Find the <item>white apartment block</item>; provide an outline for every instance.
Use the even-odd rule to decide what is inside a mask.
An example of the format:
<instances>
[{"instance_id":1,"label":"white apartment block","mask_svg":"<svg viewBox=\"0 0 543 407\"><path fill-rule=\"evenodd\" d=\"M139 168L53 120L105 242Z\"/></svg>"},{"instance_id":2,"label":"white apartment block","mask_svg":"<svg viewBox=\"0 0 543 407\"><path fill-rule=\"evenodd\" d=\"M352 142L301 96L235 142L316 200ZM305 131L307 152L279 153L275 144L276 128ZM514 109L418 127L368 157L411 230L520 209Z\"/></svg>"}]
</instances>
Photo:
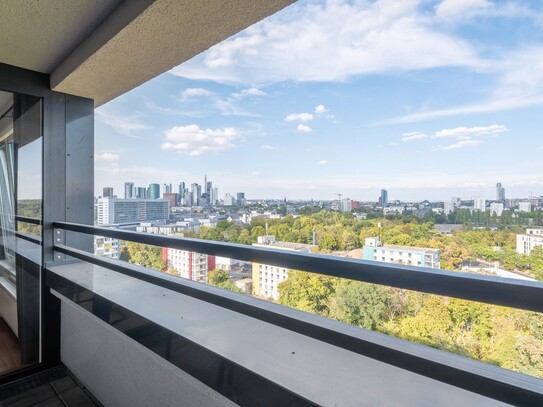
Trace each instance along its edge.
<instances>
[{"instance_id":1,"label":"white apartment block","mask_svg":"<svg viewBox=\"0 0 543 407\"><path fill-rule=\"evenodd\" d=\"M178 273L180 277L203 283L207 283L208 261L208 255L189 251L167 248L167 269L175 269Z\"/></svg>"},{"instance_id":2,"label":"white apartment block","mask_svg":"<svg viewBox=\"0 0 543 407\"><path fill-rule=\"evenodd\" d=\"M220 269L227 271L230 271L240 266L240 261L235 259L228 258L219 256L215 256L215 268Z\"/></svg>"},{"instance_id":3,"label":"white apartment block","mask_svg":"<svg viewBox=\"0 0 543 407\"><path fill-rule=\"evenodd\" d=\"M169 201L165 199L129 199L107 198L99 198L97 201L97 225L120 224L134 222L142 222L154 220L165 220L169 218Z\"/></svg>"},{"instance_id":4,"label":"white apartment block","mask_svg":"<svg viewBox=\"0 0 543 407\"><path fill-rule=\"evenodd\" d=\"M476 211L480 211L484 212L486 209L486 201L484 198L476 197L474 199L474 204L473 209Z\"/></svg>"},{"instance_id":5,"label":"white apartment block","mask_svg":"<svg viewBox=\"0 0 543 407\"><path fill-rule=\"evenodd\" d=\"M452 201L445 201L444 203L444 207L443 211L445 215L449 215L450 213L454 212L455 208L455 203Z\"/></svg>"},{"instance_id":6,"label":"white apartment block","mask_svg":"<svg viewBox=\"0 0 543 407\"><path fill-rule=\"evenodd\" d=\"M532 210L532 203L530 202L519 202L518 207L519 211L522 212L531 212Z\"/></svg>"},{"instance_id":7,"label":"white apartment block","mask_svg":"<svg viewBox=\"0 0 543 407\"><path fill-rule=\"evenodd\" d=\"M379 238L374 237L372 238L366 238L363 250L363 259L390 263L403 264L405 265L440 269L440 250L438 249L416 247L392 245L386 244L382 245Z\"/></svg>"},{"instance_id":8,"label":"white apartment block","mask_svg":"<svg viewBox=\"0 0 543 407\"><path fill-rule=\"evenodd\" d=\"M502 216L504 208L504 204L502 203L491 203L490 206L490 215L497 214L495 215L499 217Z\"/></svg>"},{"instance_id":9,"label":"white apartment block","mask_svg":"<svg viewBox=\"0 0 543 407\"><path fill-rule=\"evenodd\" d=\"M537 246L543 246L543 229L539 228L529 228L526 230L526 234L516 234L516 250L519 254L530 255L532 249Z\"/></svg>"},{"instance_id":10,"label":"white apartment block","mask_svg":"<svg viewBox=\"0 0 543 407\"><path fill-rule=\"evenodd\" d=\"M256 263L253 262L252 276L253 284L252 283L253 294L259 296L275 300L279 300L279 295L278 286L288 278L288 268ZM275 241L274 236L258 237L258 242L269 242L267 243L258 243L252 245L255 246L301 252L310 252L317 246L306 244Z\"/></svg>"},{"instance_id":11,"label":"white apartment block","mask_svg":"<svg viewBox=\"0 0 543 407\"><path fill-rule=\"evenodd\" d=\"M118 239L110 238L111 237L94 236L94 255L102 256L114 259L119 259L120 255L120 244Z\"/></svg>"}]
</instances>

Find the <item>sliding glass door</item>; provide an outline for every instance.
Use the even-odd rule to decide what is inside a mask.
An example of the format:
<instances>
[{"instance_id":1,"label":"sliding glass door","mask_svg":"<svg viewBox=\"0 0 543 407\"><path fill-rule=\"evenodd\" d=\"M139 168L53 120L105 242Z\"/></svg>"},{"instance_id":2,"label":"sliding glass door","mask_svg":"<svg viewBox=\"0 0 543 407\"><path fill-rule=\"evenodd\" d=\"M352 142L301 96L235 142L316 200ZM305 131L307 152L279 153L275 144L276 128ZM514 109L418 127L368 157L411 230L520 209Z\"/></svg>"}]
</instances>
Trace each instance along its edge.
<instances>
[{"instance_id":1,"label":"sliding glass door","mask_svg":"<svg viewBox=\"0 0 543 407\"><path fill-rule=\"evenodd\" d=\"M40 362L40 278L41 256L42 181L42 133L43 129L42 102L40 98L0 91L0 376Z\"/></svg>"}]
</instances>

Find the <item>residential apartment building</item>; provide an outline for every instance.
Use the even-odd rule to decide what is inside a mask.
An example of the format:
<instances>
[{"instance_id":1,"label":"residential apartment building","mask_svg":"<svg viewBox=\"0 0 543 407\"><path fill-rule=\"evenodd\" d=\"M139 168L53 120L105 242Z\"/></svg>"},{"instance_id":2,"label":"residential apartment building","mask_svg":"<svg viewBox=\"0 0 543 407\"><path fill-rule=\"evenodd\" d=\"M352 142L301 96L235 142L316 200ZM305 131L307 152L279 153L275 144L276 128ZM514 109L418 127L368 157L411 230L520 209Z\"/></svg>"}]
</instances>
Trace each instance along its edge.
<instances>
[{"instance_id":1,"label":"residential apartment building","mask_svg":"<svg viewBox=\"0 0 543 407\"><path fill-rule=\"evenodd\" d=\"M108 237L98 236L94 236L94 254L97 255L106 257L114 259L119 259L120 255L120 240Z\"/></svg>"},{"instance_id":2,"label":"residential apartment building","mask_svg":"<svg viewBox=\"0 0 543 407\"><path fill-rule=\"evenodd\" d=\"M184 278L203 283L207 283L207 272L215 268L215 256L188 251L168 248L163 248L163 258L167 265L167 270L176 270L179 276Z\"/></svg>"},{"instance_id":3,"label":"residential apartment building","mask_svg":"<svg viewBox=\"0 0 543 407\"><path fill-rule=\"evenodd\" d=\"M502 216L504 208L504 204L500 202L498 203L491 203L490 206L490 215L497 214L495 215L499 217Z\"/></svg>"},{"instance_id":4,"label":"residential apartment building","mask_svg":"<svg viewBox=\"0 0 543 407\"><path fill-rule=\"evenodd\" d=\"M532 202L528 201L524 201L526 202L519 202L518 207L519 211L522 212L531 212L532 210Z\"/></svg>"},{"instance_id":5,"label":"residential apartment building","mask_svg":"<svg viewBox=\"0 0 543 407\"><path fill-rule=\"evenodd\" d=\"M134 222L142 222L154 220L166 220L169 216L169 201L164 199L130 199L104 198L97 199L97 225L120 224Z\"/></svg>"},{"instance_id":6,"label":"residential apartment building","mask_svg":"<svg viewBox=\"0 0 543 407\"><path fill-rule=\"evenodd\" d=\"M543 246L543 228L529 228L526 230L526 234L516 234L516 251L520 254L529 255L534 247L539 246Z\"/></svg>"},{"instance_id":7,"label":"residential apartment building","mask_svg":"<svg viewBox=\"0 0 543 407\"><path fill-rule=\"evenodd\" d=\"M447 215L454 212L456 208L455 207L455 203L452 201L445 201L444 204L443 212L446 216Z\"/></svg>"},{"instance_id":8,"label":"residential apartment building","mask_svg":"<svg viewBox=\"0 0 543 407\"><path fill-rule=\"evenodd\" d=\"M484 198L476 197L474 199L473 205L473 209L476 211L480 211L484 212L486 209L486 201Z\"/></svg>"},{"instance_id":9,"label":"residential apartment building","mask_svg":"<svg viewBox=\"0 0 543 407\"><path fill-rule=\"evenodd\" d=\"M288 268L262 264L254 262L252 264L252 276L253 284L252 286L253 294L259 296L275 300L279 299L278 285L288 278ZM260 236L257 243L253 244L253 246L263 247L301 252L310 252L317 246L306 244L275 241L275 236L270 235L266 236Z\"/></svg>"},{"instance_id":10,"label":"residential apartment building","mask_svg":"<svg viewBox=\"0 0 543 407\"><path fill-rule=\"evenodd\" d=\"M431 268L440 269L440 250L436 249L416 247L382 244L378 237L365 238L365 244L363 250L363 259L392 263Z\"/></svg>"}]
</instances>

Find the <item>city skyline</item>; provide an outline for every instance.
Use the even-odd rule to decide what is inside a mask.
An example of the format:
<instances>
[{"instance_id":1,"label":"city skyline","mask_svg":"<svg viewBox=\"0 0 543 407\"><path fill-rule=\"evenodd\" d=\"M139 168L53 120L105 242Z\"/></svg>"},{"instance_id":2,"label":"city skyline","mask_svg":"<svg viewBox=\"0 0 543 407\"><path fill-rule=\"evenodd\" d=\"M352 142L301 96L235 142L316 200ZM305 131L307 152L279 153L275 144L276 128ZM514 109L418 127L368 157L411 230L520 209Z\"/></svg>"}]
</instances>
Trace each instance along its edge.
<instances>
[{"instance_id":1,"label":"city skyline","mask_svg":"<svg viewBox=\"0 0 543 407\"><path fill-rule=\"evenodd\" d=\"M539 112L543 99L543 77L527 67L543 64L543 13L538 2L496 2L474 0L459 2L390 2L299 2L96 110L96 193L104 186L112 186L119 192L127 178L139 185L178 183L183 180L198 179L207 172L220 187L220 199L227 192L245 191L248 198L334 199L336 192L352 199L375 200L382 188L391 191L389 200L448 200L452 196L494 198L496 181L504 184L508 196L522 198L543 195L543 165L540 161Z\"/></svg>"}]
</instances>

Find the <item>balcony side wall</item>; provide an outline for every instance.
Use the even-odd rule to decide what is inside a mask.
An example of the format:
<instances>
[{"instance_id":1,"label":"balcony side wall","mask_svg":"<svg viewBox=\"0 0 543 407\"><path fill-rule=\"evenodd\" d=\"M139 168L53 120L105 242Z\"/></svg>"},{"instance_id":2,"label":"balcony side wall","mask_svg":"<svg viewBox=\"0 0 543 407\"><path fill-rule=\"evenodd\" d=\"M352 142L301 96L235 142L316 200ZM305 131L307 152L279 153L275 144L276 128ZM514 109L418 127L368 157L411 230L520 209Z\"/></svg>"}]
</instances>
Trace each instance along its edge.
<instances>
[{"instance_id":1,"label":"balcony side wall","mask_svg":"<svg viewBox=\"0 0 543 407\"><path fill-rule=\"evenodd\" d=\"M190 406L235 406L232 402L149 350L70 301L61 297L61 360L105 406L134 407L161 406L165 407L185 405Z\"/></svg>"}]
</instances>

